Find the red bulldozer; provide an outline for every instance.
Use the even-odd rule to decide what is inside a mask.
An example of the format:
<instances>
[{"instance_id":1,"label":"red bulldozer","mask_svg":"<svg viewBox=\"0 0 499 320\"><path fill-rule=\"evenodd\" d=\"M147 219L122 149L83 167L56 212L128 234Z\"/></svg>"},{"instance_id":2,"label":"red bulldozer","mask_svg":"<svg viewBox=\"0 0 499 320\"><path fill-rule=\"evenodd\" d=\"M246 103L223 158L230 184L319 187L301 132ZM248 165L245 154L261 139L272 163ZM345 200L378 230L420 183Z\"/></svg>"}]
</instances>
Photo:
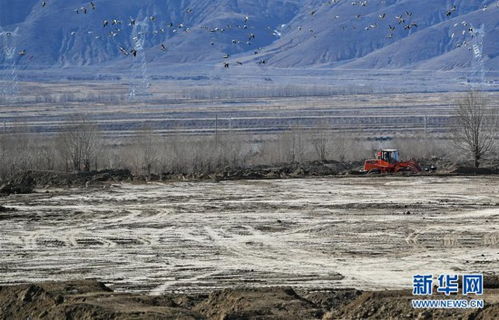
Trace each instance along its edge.
<instances>
[{"instance_id":1,"label":"red bulldozer","mask_svg":"<svg viewBox=\"0 0 499 320\"><path fill-rule=\"evenodd\" d=\"M376 159L366 160L364 164L364 172L369 173L395 173L405 171L409 171L415 173L422 172L421 168L417 162L413 161L401 162L399 158L399 154L398 150L394 149L382 149L376 153Z\"/></svg>"}]
</instances>

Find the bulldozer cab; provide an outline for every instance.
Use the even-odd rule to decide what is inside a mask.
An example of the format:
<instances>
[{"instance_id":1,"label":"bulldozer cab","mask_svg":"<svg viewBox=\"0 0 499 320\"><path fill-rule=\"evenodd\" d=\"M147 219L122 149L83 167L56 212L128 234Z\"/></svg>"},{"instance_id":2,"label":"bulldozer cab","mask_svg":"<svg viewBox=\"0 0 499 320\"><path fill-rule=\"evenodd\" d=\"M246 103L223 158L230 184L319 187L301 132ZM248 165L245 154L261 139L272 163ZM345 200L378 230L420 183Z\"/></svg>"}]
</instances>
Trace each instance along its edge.
<instances>
[{"instance_id":1,"label":"bulldozer cab","mask_svg":"<svg viewBox=\"0 0 499 320\"><path fill-rule=\"evenodd\" d=\"M400 161L399 158L399 154L398 150L394 149L384 149L378 152L377 151L376 159L385 161L389 163L395 163Z\"/></svg>"}]
</instances>

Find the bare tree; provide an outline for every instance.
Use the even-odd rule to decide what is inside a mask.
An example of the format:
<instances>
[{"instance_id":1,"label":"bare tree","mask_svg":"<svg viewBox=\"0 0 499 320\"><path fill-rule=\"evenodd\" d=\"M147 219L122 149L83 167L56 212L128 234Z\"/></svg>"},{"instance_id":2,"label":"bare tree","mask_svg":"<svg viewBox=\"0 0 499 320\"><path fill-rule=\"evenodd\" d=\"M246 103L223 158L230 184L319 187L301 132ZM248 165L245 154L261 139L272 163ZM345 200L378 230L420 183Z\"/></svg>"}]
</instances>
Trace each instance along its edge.
<instances>
[{"instance_id":1,"label":"bare tree","mask_svg":"<svg viewBox=\"0 0 499 320\"><path fill-rule=\"evenodd\" d=\"M351 152L352 146L356 144L343 132L334 132L330 137L331 144L330 142L332 152L334 155L334 159L341 162L345 162L347 158L347 151Z\"/></svg>"},{"instance_id":2,"label":"bare tree","mask_svg":"<svg viewBox=\"0 0 499 320\"><path fill-rule=\"evenodd\" d=\"M497 111L489 107L486 100L480 92L470 91L458 101L458 107L456 113L456 123L454 135L454 139L458 147L468 153L473 158L475 168L480 167L480 161L492 151L497 131Z\"/></svg>"},{"instance_id":3,"label":"bare tree","mask_svg":"<svg viewBox=\"0 0 499 320\"><path fill-rule=\"evenodd\" d=\"M313 134L312 139L312 141L311 141L315 151L319 159L319 160L324 161L327 159L328 155L328 144L330 136L329 135L327 131L328 127L327 129L326 123L321 123L319 127L314 131L317 131Z\"/></svg>"},{"instance_id":4,"label":"bare tree","mask_svg":"<svg viewBox=\"0 0 499 320\"><path fill-rule=\"evenodd\" d=\"M192 143L186 139L186 137L177 132L168 138L167 143L167 147L172 150L171 154L170 167L172 171L179 173L186 173L188 170L189 163L192 159L187 156L191 153L188 152L192 150L187 150L186 146L192 147Z\"/></svg>"},{"instance_id":5,"label":"bare tree","mask_svg":"<svg viewBox=\"0 0 499 320\"><path fill-rule=\"evenodd\" d=\"M137 135L134 142L134 148L132 148L133 152L136 152L135 156L136 156L138 165L149 178L150 178L154 167L159 159L160 152L159 148L161 144L159 137L155 135L153 128L150 125L146 124L137 131Z\"/></svg>"},{"instance_id":6,"label":"bare tree","mask_svg":"<svg viewBox=\"0 0 499 320\"><path fill-rule=\"evenodd\" d=\"M93 123L84 115L77 115L69 118L58 138L59 140L59 151L64 159L68 170L68 164L76 171L90 171L92 163L96 163L97 155L101 143L99 127Z\"/></svg>"},{"instance_id":7,"label":"bare tree","mask_svg":"<svg viewBox=\"0 0 499 320\"><path fill-rule=\"evenodd\" d=\"M277 145L279 152L280 158L280 162L288 163L292 163L299 162L303 160L304 150L303 132L300 127L294 125L288 130L281 133L278 137Z\"/></svg>"}]
</instances>

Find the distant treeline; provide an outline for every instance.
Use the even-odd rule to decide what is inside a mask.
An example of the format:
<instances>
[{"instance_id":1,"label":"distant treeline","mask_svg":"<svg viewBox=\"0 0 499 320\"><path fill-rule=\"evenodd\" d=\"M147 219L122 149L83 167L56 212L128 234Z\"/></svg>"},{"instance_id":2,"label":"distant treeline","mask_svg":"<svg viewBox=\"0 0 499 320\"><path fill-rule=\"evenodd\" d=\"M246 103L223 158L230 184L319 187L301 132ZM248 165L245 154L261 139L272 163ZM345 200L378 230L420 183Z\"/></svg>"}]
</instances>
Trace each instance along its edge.
<instances>
[{"instance_id":1,"label":"distant treeline","mask_svg":"<svg viewBox=\"0 0 499 320\"><path fill-rule=\"evenodd\" d=\"M300 163L312 161L336 160L344 162L361 161L374 155L375 150L381 147L392 147L399 148L403 158L424 159L435 157L450 157L452 148L447 141L430 137L396 138L390 141L378 141L332 130L327 126L319 126L315 129L295 127L285 131L272 134L256 135L227 130L206 135L190 135L176 134L164 136L158 135L155 128L147 125L135 131L132 136L115 139L105 138L100 128L87 117L82 115L72 117L66 121L60 133L54 136L42 136L29 133L29 129L18 123L12 131L0 135L0 178L4 180L15 174L29 170L49 170L71 172L123 168L130 169L135 175L144 175L168 173L175 174L210 173L229 168L238 168L256 165L270 165L286 163Z\"/></svg>"}]
</instances>

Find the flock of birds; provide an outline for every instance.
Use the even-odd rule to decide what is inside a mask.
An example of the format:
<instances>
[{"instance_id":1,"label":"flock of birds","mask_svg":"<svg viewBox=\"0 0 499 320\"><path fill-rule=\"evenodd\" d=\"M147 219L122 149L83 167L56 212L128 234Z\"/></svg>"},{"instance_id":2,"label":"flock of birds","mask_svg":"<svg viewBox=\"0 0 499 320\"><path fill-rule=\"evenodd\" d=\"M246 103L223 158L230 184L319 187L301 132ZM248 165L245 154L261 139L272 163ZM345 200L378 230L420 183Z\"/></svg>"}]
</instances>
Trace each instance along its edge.
<instances>
[{"instance_id":1,"label":"flock of birds","mask_svg":"<svg viewBox=\"0 0 499 320\"><path fill-rule=\"evenodd\" d=\"M418 27L418 23L414 21L412 12L407 10L393 17L389 17L387 13L379 13L376 18L378 21L369 23L362 28L366 31L368 31L386 26L387 30L386 39L392 39L397 29L409 31ZM254 26L249 26L250 18L246 15L242 20L240 24L214 27L202 27L200 28L210 33L223 33L229 30L237 29L247 31L247 37L244 39L234 39L230 42L235 45L245 44L251 47L257 36ZM136 18L130 18L126 21L116 18L102 20L102 28L110 30L106 33L108 37L114 38L124 31L125 26L133 27L142 22L138 22ZM152 32L153 34L168 33L174 34L182 32L192 32L191 28L183 23L178 24L168 23L164 27L160 27ZM475 36L476 32L471 24L464 21L457 23L453 27L465 27L460 33L454 32L450 35L451 38L468 35ZM97 1L90 1L86 5L73 9L74 13L78 15L86 15L98 9ZM363 17L361 14L357 14L353 17L349 17L348 21L340 25L342 30L359 29L358 23L353 25L350 21L362 21ZM138 49L132 45L128 47L122 44L117 44L117 49L125 56L137 57ZM458 9L455 4L450 7L445 9L442 13L447 17L452 17ZM370 0L360 0L358 1L351 1L351 6L362 7L366 7L370 5ZM281 31L267 26L264 31L277 37L281 37ZM228 69L231 65L229 58L231 57L228 53L223 56L223 67ZM313 18L320 14L322 6L311 11L309 15ZM165 43L159 43L158 47L162 52L166 52L170 50ZM334 5L346 0L329 0L322 5ZM464 40L457 43L456 47L468 46L470 40ZM42 9L50 5L50 0L40 2ZM157 16L150 16L145 18L151 22L157 21ZM260 66L267 64L267 60L262 58L257 62ZM189 15L194 13L193 8L186 8L185 13ZM257 55L262 52L262 48L253 49L253 54ZM19 56L23 56L27 55L26 48L18 52ZM308 31L313 37L317 37L314 30L310 28ZM137 41L137 37L146 36L140 32L132 39ZM297 31L304 31L303 27L299 26ZM95 38L100 39L103 35L97 34ZM211 46L215 46L215 41L210 41ZM70 36L75 36L76 32L72 31ZM236 65L242 65L242 62L236 61ZM340 16L336 15L333 19L340 19ZM486 5L481 10L487 10ZM93 34L93 31L88 31L88 34ZM499 0L496 5L499 7Z\"/></svg>"}]
</instances>

